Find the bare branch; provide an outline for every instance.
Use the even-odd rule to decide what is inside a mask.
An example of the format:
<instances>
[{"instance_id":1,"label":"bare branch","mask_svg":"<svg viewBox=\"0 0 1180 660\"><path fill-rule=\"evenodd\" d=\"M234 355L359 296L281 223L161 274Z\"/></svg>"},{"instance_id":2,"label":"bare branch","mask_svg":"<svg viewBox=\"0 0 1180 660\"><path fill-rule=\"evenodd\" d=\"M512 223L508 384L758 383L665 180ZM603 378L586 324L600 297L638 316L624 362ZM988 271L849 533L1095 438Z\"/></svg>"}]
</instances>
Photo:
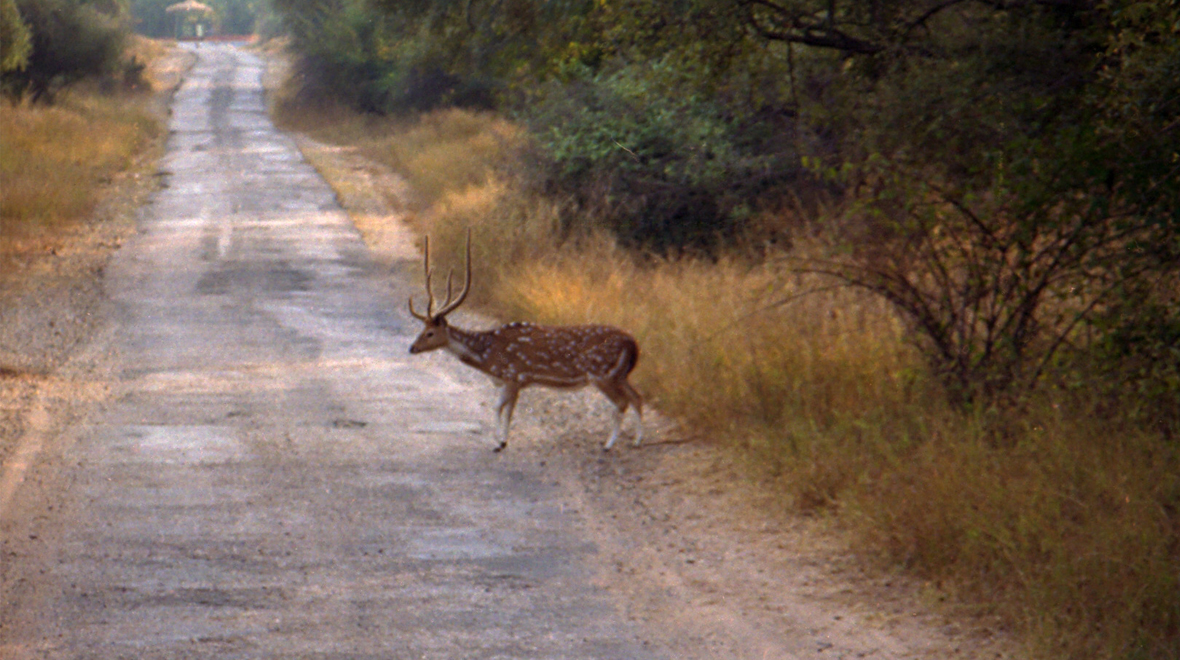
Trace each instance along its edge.
<instances>
[{"instance_id":1,"label":"bare branch","mask_svg":"<svg viewBox=\"0 0 1180 660\"><path fill-rule=\"evenodd\" d=\"M763 38L772 40L871 55L885 50L885 45L854 37L836 28L834 19L830 9L822 20L800 12L793 12L784 7L769 0L741 0L746 6L748 23ZM767 26L757 13L757 8L763 8L777 16L772 21L782 27Z\"/></svg>"},{"instance_id":2,"label":"bare branch","mask_svg":"<svg viewBox=\"0 0 1180 660\"><path fill-rule=\"evenodd\" d=\"M972 1L973 0L946 0L933 6L916 19L910 22L901 33L902 38L907 37L914 29L924 26L926 22L942 11L956 5Z\"/></svg>"}]
</instances>

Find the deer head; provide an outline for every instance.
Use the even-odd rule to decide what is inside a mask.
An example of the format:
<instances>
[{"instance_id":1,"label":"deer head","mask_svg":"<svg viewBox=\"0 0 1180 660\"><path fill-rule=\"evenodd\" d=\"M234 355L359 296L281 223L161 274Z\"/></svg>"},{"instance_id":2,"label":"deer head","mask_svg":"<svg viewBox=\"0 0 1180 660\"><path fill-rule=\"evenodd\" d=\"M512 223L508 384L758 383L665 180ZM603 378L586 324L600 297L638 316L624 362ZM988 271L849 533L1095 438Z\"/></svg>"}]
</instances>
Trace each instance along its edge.
<instances>
[{"instance_id":1,"label":"deer head","mask_svg":"<svg viewBox=\"0 0 1180 660\"><path fill-rule=\"evenodd\" d=\"M430 265L429 235L425 238L424 261L425 286L428 296L428 302L425 315L418 313L414 308L412 295L407 302L411 315L423 322L426 326L409 349L412 354L430 351L445 347L448 343L446 315L458 308L464 301L470 291L471 277L471 232L469 228L467 235L465 254L465 273L463 286L456 299L452 300L453 286L453 269L447 273L446 298L440 309L434 310L435 301L432 284L433 270Z\"/></svg>"}]
</instances>

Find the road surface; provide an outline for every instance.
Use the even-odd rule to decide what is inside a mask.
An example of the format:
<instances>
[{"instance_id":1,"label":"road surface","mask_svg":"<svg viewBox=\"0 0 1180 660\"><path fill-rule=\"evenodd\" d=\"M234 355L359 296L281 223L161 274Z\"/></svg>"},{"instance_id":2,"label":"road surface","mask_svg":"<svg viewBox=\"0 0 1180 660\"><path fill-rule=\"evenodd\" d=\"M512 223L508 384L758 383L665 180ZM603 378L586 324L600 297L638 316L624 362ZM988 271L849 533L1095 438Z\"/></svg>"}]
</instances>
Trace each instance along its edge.
<instances>
[{"instance_id":1,"label":"road surface","mask_svg":"<svg viewBox=\"0 0 1180 660\"><path fill-rule=\"evenodd\" d=\"M41 514L56 523L11 544L2 561L10 601L1 606L0 655L5 658L594 658L628 660L668 657L627 619L611 590L596 586L595 547L577 518L553 494L559 485L535 459L493 455L488 404L443 357L411 357L406 350L419 324L402 311L411 281L378 270L328 186L265 115L260 59L233 46L205 46L174 100L168 152L161 165L162 188L142 214L139 233L118 252L106 276L120 317L110 356L117 376L109 404L74 430L76 440L64 445L64 494ZM7 510L31 506L20 479L7 464ZM36 460L36 446L24 448L24 465ZM415 255L406 255L403 272L418 268Z\"/></svg>"}]
</instances>

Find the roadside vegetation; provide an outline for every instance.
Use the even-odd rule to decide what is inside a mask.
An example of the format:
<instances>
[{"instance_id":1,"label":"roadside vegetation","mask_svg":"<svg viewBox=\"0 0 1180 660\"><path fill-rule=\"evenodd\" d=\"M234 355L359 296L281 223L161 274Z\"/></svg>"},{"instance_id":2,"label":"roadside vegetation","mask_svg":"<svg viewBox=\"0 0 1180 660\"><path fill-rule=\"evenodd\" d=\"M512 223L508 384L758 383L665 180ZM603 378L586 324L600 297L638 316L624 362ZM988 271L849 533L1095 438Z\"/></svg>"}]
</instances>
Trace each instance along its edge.
<instances>
[{"instance_id":1,"label":"roadside vegetation","mask_svg":"<svg viewBox=\"0 0 1180 660\"><path fill-rule=\"evenodd\" d=\"M445 253L457 254L466 228L474 230L479 299L506 319L615 323L636 333L645 353L635 380L647 396L694 434L743 454L802 513L833 516L849 529L866 558L918 574L963 608L999 616L1018 631L1034 658L1180 659L1180 122L1180 8L1171 3L1116 1L901 3L719 0L606 2L394 3L381 0L276 0L297 57L294 76L275 108L285 125L357 150L405 175L414 191L409 220Z\"/></svg>"},{"instance_id":2,"label":"roadside vegetation","mask_svg":"<svg viewBox=\"0 0 1180 660\"><path fill-rule=\"evenodd\" d=\"M133 36L118 24L119 18L86 5L61 2L29 3L4 0L5 34L24 34L25 49L12 46L18 39L7 42L0 84L4 93L0 101L0 274L12 275L46 254L51 254L87 223L110 183L138 163L137 158L162 137L164 129L159 112L152 112L151 82L147 64L162 55L164 45Z\"/></svg>"},{"instance_id":3,"label":"roadside vegetation","mask_svg":"<svg viewBox=\"0 0 1180 660\"><path fill-rule=\"evenodd\" d=\"M447 253L458 259L467 226L473 228L477 298L503 318L552 323L606 322L631 330L644 349L635 381L644 394L695 436L745 454L755 474L769 477L800 513L839 516L870 560L904 567L931 582L969 611L998 615L1022 632L1036 658L1174 658L1177 583L1175 502L1180 495L1180 459L1173 441L1112 414L1104 392L1075 392L1029 399L1020 410L963 410L951 404L914 343L903 317L880 297L811 273L798 273L781 254L751 256L749 245L708 257L661 257L624 248L606 231L569 237L561 229L559 204L519 183L504 168L525 138L519 128L491 114L447 109L409 120L380 120L343 111L310 114L287 107L285 122L325 141L349 145L405 174L418 195L409 220L418 232L431 235L439 260ZM829 246L795 247L819 255Z\"/></svg>"}]
</instances>

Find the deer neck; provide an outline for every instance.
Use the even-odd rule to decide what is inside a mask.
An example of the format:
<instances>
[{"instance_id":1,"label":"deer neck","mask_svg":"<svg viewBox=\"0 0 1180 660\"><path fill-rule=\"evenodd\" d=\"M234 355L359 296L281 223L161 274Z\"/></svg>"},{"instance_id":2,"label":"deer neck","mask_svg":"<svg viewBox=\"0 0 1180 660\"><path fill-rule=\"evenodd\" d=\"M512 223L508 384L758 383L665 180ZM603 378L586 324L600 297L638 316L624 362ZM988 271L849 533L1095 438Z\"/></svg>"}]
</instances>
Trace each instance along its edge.
<instances>
[{"instance_id":1,"label":"deer neck","mask_svg":"<svg viewBox=\"0 0 1180 660\"><path fill-rule=\"evenodd\" d=\"M447 326L448 343L445 348L463 362L478 369L482 369L488 358L488 352L491 347L492 339L490 332L477 332L465 330L451 326Z\"/></svg>"}]
</instances>

